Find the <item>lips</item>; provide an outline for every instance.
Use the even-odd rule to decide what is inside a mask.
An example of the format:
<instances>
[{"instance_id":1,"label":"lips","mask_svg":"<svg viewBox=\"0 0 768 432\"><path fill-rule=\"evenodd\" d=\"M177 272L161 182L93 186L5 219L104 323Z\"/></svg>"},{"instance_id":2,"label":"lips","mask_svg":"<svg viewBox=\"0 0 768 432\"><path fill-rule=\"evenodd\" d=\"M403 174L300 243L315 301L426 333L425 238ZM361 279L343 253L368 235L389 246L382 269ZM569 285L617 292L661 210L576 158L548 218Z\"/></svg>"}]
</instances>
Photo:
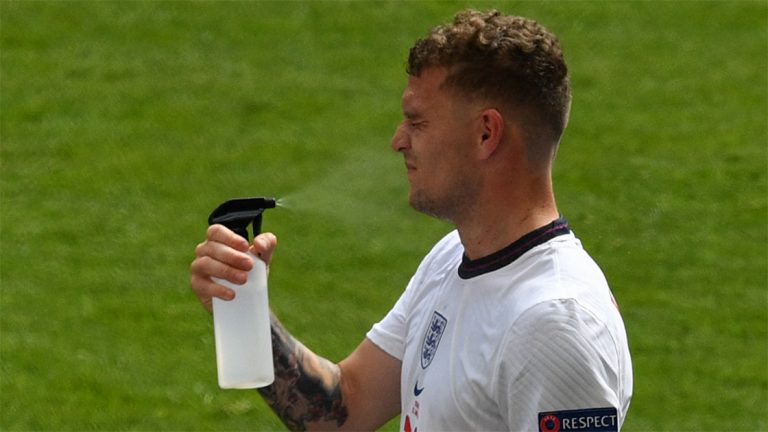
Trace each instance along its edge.
<instances>
[{"instance_id":1,"label":"lips","mask_svg":"<svg viewBox=\"0 0 768 432\"><path fill-rule=\"evenodd\" d=\"M412 181L416 171L416 167L413 163L409 161L405 161L406 171L409 181Z\"/></svg>"}]
</instances>

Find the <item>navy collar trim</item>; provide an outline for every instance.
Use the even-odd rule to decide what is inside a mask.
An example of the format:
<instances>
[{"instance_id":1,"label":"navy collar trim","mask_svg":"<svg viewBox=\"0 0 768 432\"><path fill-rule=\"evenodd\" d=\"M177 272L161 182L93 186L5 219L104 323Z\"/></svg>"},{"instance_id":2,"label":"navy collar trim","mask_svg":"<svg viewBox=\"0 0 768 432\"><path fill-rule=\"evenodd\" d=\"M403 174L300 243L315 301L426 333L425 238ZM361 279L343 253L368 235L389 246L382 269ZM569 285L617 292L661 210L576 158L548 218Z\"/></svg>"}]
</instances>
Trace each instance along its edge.
<instances>
[{"instance_id":1,"label":"navy collar trim","mask_svg":"<svg viewBox=\"0 0 768 432\"><path fill-rule=\"evenodd\" d=\"M458 269L459 276L463 279L468 279L492 272L510 264L531 249L544 243L558 236L571 233L568 223L564 217L560 217L549 224L530 232L506 247L487 256L475 260L471 260L464 254Z\"/></svg>"}]
</instances>

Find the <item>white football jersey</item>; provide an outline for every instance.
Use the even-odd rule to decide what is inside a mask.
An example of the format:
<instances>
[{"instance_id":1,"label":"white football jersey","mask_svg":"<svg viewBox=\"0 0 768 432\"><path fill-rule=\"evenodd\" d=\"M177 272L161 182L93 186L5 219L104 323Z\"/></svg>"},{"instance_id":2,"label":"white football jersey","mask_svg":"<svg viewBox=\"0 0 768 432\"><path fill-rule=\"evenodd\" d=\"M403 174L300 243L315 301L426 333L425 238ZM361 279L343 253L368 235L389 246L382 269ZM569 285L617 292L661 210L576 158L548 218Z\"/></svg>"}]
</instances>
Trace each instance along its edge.
<instances>
[{"instance_id":1,"label":"white football jersey","mask_svg":"<svg viewBox=\"0 0 768 432\"><path fill-rule=\"evenodd\" d=\"M562 218L525 236L508 247L490 256L474 261L467 260L456 230L443 238L424 259L399 300L383 320L373 326L367 335L372 342L402 362L401 381L401 430L409 432L448 431L618 431L625 418L632 393L632 368L624 325L603 274Z\"/></svg>"}]
</instances>

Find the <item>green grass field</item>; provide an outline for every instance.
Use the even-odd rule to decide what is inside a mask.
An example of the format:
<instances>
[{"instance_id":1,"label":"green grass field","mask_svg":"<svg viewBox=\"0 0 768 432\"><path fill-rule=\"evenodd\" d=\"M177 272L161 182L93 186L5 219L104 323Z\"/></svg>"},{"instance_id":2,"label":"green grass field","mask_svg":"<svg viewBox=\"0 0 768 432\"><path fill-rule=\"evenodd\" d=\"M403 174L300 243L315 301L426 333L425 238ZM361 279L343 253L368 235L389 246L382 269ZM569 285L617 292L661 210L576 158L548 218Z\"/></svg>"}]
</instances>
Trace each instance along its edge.
<instances>
[{"instance_id":1,"label":"green grass field","mask_svg":"<svg viewBox=\"0 0 768 432\"><path fill-rule=\"evenodd\" d=\"M346 356L395 301L423 255L451 227L410 211L406 202L407 184L401 158L389 149L389 139L398 120L406 54L413 41L463 7L495 8L537 19L561 36L572 73L574 108L555 171L559 207L608 276L625 318L635 367L635 393L625 431L768 431L768 157L768 6L764 1L610 2L343 2L1 1L0 6L0 114L1 172L0 430L173 430L284 430L254 391L223 391L217 388L212 323L188 289L188 268L196 244L203 239L208 213L223 200L236 196L271 195L286 198L290 208L268 211L264 225L281 239L270 279L271 305L291 331L315 351L336 361Z\"/></svg>"}]
</instances>

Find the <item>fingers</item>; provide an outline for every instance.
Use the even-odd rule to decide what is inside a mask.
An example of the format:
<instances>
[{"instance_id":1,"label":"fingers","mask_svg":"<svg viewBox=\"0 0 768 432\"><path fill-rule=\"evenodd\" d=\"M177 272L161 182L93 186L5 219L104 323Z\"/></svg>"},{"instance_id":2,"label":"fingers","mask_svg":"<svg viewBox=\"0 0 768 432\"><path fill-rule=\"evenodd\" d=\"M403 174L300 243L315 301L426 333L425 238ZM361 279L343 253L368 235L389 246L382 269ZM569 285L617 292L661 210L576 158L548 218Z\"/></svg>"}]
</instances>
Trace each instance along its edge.
<instances>
[{"instance_id":1,"label":"fingers","mask_svg":"<svg viewBox=\"0 0 768 432\"><path fill-rule=\"evenodd\" d=\"M190 272L194 275L207 278L217 278L226 280L237 285L241 285L246 282L248 273L253 264L250 257L245 254L245 258L249 261L247 268L243 267L236 267L211 256L202 256L195 259L190 266Z\"/></svg>"},{"instance_id":2,"label":"fingers","mask_svg":"<svg viewBox=\"0 0 768 432\"><path fill-rule=\"evenodd\" d=\"M235 292L231 289L215 282L212 278L225 279L235 284L243 284L247 279L248 272L239 270L227 265L207 256L203 256L195 259L190 266L190 274L191 272L190 285L192 290L205 309L212 312L212 300L214 297L226 300L232 300L235 296Z\"/></svg>"},{"instance_id":3,"label":"fingers","mask_svg":"<svg viewBox=\"0 0 768 432\"><path fill-rule=\"evenodd\" d=\"M272 255L278 239L271 233L261 234L255 238L252 247L246 240L222 225L213 225L208 228L206 239L196 247L195 253L196 257L190 265L191 276L190 281L191 287L205 309L212 311L212 298L220 298L226 300L231 300L236 296L234 291L216 282L216 278L225 280L237 285L242 285L247 281L248 273L253 268L253 258L246 253L250 251L268 264L271 260Z\"/></svg>"},{"instance_id":4,"label":"fingers","mask_svg":"<svg viewBox=\"0 0 768 432\"><path fill-rule=\"evenodd\" d=\"M249 270L253 267L253 260L247 253L249 245L246 240L222 225L213 225L208 229L206 240L197 246L195 252L196 256L190 267L191 277L190 281L191 287L205 309L212 310L212 297L230 300L235 296L234 291L215 282L213 278L223 279L239 286L246 282Z\"/></svg>"},{"instance_id":5,"label":"fingers","mask_svg":"<svg viewBox=\"0 0 768 432\"><path fill-rule=\"evenodd\" d=\"M267 232L256 236L251 247L251 252L262 260L268 265L270 264L273 252L277 244L277 239L274 234Z\"/></svg>"},{"instance_id":6,"label":"fingers","mask_svg":"<svg viewBox=\"0 0 768 432\"><path fill-rule=\"evenodd\" d=\"M196 268L210 276L218 277L230 280L227 275L228 270L223 267L219 266L216 262L224 264L237 270L248 271L253 267L252 259L246 253L249 247L248 242L244 239L221 225L213 225L208 230L208 235L206 241L198 245L195 252L198 259L209 257L213 262L205 260ZM231 280L234 284L239 282Z\"/></svg>"},{"instance_id":7,"label":"fingers","mask_svg":"<svg viewBox=\"0 0 768 432\"><path fill-rule=\"evenodd\" d=\"M235 296L235 292L232 290L214 282L209 278L200 276L193 273L191 277L191 286L201 304L208 312L212 312L212 300L214 296L225 300L232 300Z\"/></svg>"},{"instance_id":8,"label":"fingers","mask_svg":"<svg viewBox=\"0 0 768 432\"><path fill-rule=\"evenodd\" d=\"M239 251L244 252L248 251L249 246L248 241L223 225L215 224L209 227L207 231L207 236L206 238L207 242L213 242L222 244Z\"/></svg>"}]
</instances>

